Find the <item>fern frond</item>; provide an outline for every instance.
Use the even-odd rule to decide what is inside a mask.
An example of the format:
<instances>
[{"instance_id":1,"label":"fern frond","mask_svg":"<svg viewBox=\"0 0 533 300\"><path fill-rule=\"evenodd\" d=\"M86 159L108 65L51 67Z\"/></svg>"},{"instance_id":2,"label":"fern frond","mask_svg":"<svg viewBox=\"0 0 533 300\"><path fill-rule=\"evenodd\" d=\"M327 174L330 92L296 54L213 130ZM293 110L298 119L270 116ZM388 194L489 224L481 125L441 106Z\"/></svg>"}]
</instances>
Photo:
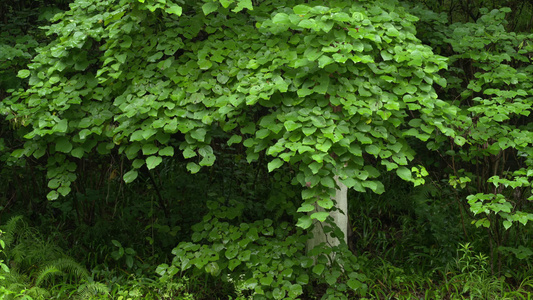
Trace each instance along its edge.
<instances>
[{"instance_id":1,"label":"fern frond","mask_svg":"<svg viewBox=\"0 0 533 300\"><path fill-rule=\"evenodd\" d=\"M45 289L40 287L34 286L26 291L24 294L31 297L30 299L50 299L51 297L50 298L51 295L49 291Z\"/></svg>"},{"instance_id":2,"label":"fern frond","mask_svg":"<svg viewBox=\"0 0 533 300\"><path fill-rule=\"evenodd\" d=\"M25 286L29 285L29 280L28 276L24 275L19 272L17 268L11 268L9 273L3 273L4 278L2 282L3 287L4 286L9 286L15 284L19 284Z\"/></svg>"},{"instance_id":3,"label":"fern frond","mask_svg":"<svg viewBox=\"0 0 533 300\"><path fill-rule=\"evenodd\" d=\"M41 286L42 283L49 280L54 276L68 275L72 275L78 279L87 279L90 275L88 271L85 267L78 263L73 259L69 257L62 257L64 258L57 259L51 262L42 268L37 277L35 281L35 286Z\"/></svg>"},{"instance_id":4,"label":"fern frond","mask_svg":"<svg viewBox=\"0 0 533 300\"><path fill-rule=\"evenodd\" d=\"M40 287L42 282L49 280L51 277L56 276L63 275L64 273L54 265L51 265L44 267L39 273L35 281L35 286Z\"/></svg>"},{"instance_id":5,"label":"fern frond","mask_svg":"<svg viewBox=\"0 0 533 300\"><path fill-rule=\"evenodd\" d=\"M78 287L78 293L77 297L80 299L90 299L98 294L109 294L109 287L103 283L91 281L88 281Z\"/></svg>"},{"instance_id":6,"label":"fern frond","mask_svg":"<svg viewBox=\"0 0 533 300\"><path fill-rule=\"evenodd\" d=\"M86 279L90 277L89 271L83 266L70 257L63 257L53 262L52 264L58 268L66 273L73 274L79 279Z\"/></svg>"},{"instance_id":7,"label":"fern frond","mask_svg":"<svg viewBox=\"0 0 533 300\"><path fill-rule=\"evenodd\" d=\"M13 247L8 253L8 255L15 263L20 264L25 261L26 255L27 257L26 245L23 243L19 243L19 244Z\"/></svg>"},{"instance_id":8,"label":"fern frond","mask_svg":"<svg viewBox=\"0 0 533 300\"><path fill-rule=\"evenodd\" d=\"M18 223L22 220L22 216L18 215L20 216L15 216L13 217L3 226L1 228L4 232L2 236L3 241L4 240L6 247L9 247L14 240L15 239L15 235Z\"/></svg>"},{"instance_id":9,"label":"fern frond","mask_svg":"<svg viewBox=\"0 0 533 300\"><path fill-rule=\"evenodd\" d=\"M15 245L9 250L8 255L13 261L19 265L21 269L31 269L35 266L42 266L48 262L57 260L65 256L60 248L52 243L43 241L42 239L36 236L30 236L32 237L18 238Z\"/></svg>"},{"instance_id":10,"label":"fern frond","mask_svg":"<svg viewBox=\"0 0 533 300\"><path fill-rule=\"evenodd\" d=\"M19 294L24 290L28 289L29 287L29 285L28 284L15 282L16 283L8 284L10 285L5 284L5 285L7 288L7 290L15 294ZM10 299L9 297L8 299Z\"/></svg>"}]
</instances>

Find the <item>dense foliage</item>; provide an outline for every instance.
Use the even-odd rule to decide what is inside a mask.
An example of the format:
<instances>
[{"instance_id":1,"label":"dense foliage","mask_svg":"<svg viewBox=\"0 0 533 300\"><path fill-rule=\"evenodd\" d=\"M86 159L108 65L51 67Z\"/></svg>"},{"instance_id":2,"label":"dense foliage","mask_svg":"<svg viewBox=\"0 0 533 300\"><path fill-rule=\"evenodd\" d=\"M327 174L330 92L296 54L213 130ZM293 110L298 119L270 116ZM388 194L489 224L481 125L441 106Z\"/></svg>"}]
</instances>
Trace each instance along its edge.
<instances>
[{"instance_id":1,"label":"dense foliage","mask_svg":"<svg viewBox=\"0 0 533 300\"><path fill-rule=\"evenodd\" d=\"M476 1L359 1L204 1L187 3L171 0L8 1L0 3L0 100L0 218L3 232L0 238L0 297L34 299L42 298L183 299L316 299L415 297L488 299L525 297L533 287L531 229L532 224L533 130L529 117L533 104L533 36L530 32L533 7L528 1L492 1L488 7ZM309 227L322 226L335 237L343 234L331 221L328 210L335 210L336 175L349 189L351 233L348 244L305 249Z\"/></svg>"}]
</instances>

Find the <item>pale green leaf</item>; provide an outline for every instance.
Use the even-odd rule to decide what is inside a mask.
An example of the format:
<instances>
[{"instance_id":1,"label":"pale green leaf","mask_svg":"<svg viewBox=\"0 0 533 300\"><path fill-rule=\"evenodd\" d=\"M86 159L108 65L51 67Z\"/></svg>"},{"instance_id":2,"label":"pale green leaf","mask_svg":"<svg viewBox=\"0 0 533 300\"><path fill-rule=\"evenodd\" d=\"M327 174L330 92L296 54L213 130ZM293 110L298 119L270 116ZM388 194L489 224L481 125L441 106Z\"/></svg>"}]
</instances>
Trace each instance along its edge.
<instances>
[{"instance_id":1,"label":"pale green leaf","mask_svg":"<svg viewBox=\"0 0 533 300\"><path fill-rule=\"evenodd\" d=\"M277 158L275 158L275 159L268 163L268 168L269 172L271 172L276 169L282 166L283 165L283 161L281 159Z\"/></svg>"},{"instance_id":2,"label":"pale green leaf","mask_svg":"<svg viewBox=\"0 0 533 300\"><path fill-rule=\"evenodd\" d=\"M213 12L214 12L218 9L219 5L218 2L206 2L202 7L202 9L204 13L206 16Z\"/></svg>"},{"instance_id":3,"label":"pale green leaf","mask_svg":"<svg viewBox=\"0 0 533 300\"><path fill-rule=\"evenodd\" d=\"M303 205L298 208L297 212L310 212L314 210L315 208L315 206L309 203L304 203Z\"/></svg>"},{"instance_id":4,"label":"pale green leaf","mask_svg":"<svg viewBox=\"0 0 533 300\"><path fill-rule=\"evenodd\" d=\"M189 162L187 165L187 170L193 174L197 173L201 168L199 165L193 162Z\"/></svg>"},{"instance_id":5,"label":"pale green leaf","mask_svg":"<svg viewBox=\"0 0 533 300\"><path fill-rule=\"evenodd\" d=\"M233 135L228 141L227 143L229 147L230 146L233 144L240 143L242 140L242 136L238 135Z\"/></svg>"},{"instance_id":6,"label":"pale green leaf","mask_svg":"<svg viewBox=\"0 0 533 300\"><path fill-rule=\"evenodd\" d=\"M399 167L396 171L397 175L402 179L406 181L412 181L412 176L411 172L408 168L401 166L403 167Z\"/></svg>"},{"instance_id":7,"label":"pale green leaf","mask_svg":"<svg viewBox=\"0 0 533 300\"><path fill-rule=\"evenodd\" d=\"M300 217L297 222L296 226L302 228L302 229L306 229L310 227L312 224L312 220L310 216L306 215Z\"/></svg>"},{"instance_id":8,"label":"pale green leaf","mask_svg":"<svg viewBox=\"0 0 533 300\"><path fill-rule=\"evenodd\" d=\"M159 156L151 156L147 158L146 159L146 165L148 169L153 169L159 165L162 161L162 158Z\"/></svg>"},{"instance_id":9,"label":"pale green leaf","mask_svg":"<svg viewBox=\"0 0 533 300\"><path fill-rule=\"evenodd\" d=\"M329 212L316 212L311 215L311 219L316 219L321 222L324 222L329 215Z\"/></svg>"},{"instance_id":10,"label":"pale green leaf","mask_svg":"<svg viewBox=\"0 0 533 300\"><path fill-rule=\"evenodd\" d=\"M26 69L22 69L24 70L19 70L17 76L17 77L22 78L26 78L30 76L30 71Z\"/></svg>"},{"instance_id":11,"label":"pale green leaf","mask_svg":"<svg viewBox=\"0 0 533 300\"><path fill-rule=\"evenodd\" d=\"M135 170L133 169L124 174L123 178L124 180L124 182L129 183L133 181L137 178L138 174L137 170Z\"/></svg>"},{"instance_id":12,"label":"pale green leaf","mask_svg":"<svg viewBox=\"0 0 533 300\"><path fill-rule=\"evenodd\" d=\"M160 150L159 150L158 154L162 156L173 156L174 154L174 148L172 146L168 146L164 148Z\"/></svg>"},{"instance_id":13,"label":"pale green leaf","mask_svg":"<svg viewBox=\"0 0 533 300\"><path fill-rule=\"evenodd\" d=\"M47 195L47 199L51 201L56 200L58 198L59 194L56 190L52 190L54 191L50 191Z\"/></svg>"},{"instance_id":14,"label":"pale green leaf","mask_svg":"<svg viewBox=\"0 0 533 300\"><path fill-rule=\"evenodd\" d=\"M182 12L182 7L174 4L169 7L165 9L166 12L172 14L174 14L178 16L181 16Z\"/></svg>"}]
</instances>

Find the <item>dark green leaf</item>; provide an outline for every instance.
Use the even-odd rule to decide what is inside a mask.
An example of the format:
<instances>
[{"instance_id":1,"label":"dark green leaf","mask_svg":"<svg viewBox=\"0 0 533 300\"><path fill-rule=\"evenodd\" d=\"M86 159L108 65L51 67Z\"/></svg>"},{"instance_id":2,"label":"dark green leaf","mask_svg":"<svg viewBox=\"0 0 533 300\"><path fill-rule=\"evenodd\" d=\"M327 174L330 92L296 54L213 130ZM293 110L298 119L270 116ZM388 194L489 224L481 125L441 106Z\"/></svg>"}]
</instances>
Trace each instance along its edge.
<instances>
[{"instance_id":1,"label":"dark green leaf","mask_svg":"<svg viewBox=\"0 0 533 300\"><path fill-rule=\"evenodd\" d=\"M312 270L314 274L320 275L322 274L325 268L325 265L323 264L316 264L313 268Z\"/></svg>"},{"instance_id":2,"label":"dark green leaf","mask_svg":"<svg viewBox=\"0 0 533 300\"><path fill-rule=\"evenodd\" d=\"M55 148L57 152L69 153L72 149L73 147L69 140L65 137L60 137L56 142Z\"/></svg>"}]
</instances>

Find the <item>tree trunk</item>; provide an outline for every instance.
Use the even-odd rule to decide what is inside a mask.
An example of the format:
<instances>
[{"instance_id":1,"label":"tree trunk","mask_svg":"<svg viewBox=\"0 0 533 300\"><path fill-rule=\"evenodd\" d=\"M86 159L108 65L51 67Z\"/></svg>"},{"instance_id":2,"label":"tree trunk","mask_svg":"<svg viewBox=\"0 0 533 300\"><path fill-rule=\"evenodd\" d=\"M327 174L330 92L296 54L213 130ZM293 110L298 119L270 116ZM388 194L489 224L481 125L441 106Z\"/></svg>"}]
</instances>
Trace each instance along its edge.
<instances>
[{"instance_id":1,"label":"tree trunk","mask_svg":"<svg viewBox=\"0 0 533 300\"><path fill-rule=\"evenodd\" d=\"M332 211L331 215L336 225L340 228L344 235L344 242L347 243L348 235L348 215L347 188L339 179L337 175L334 178L338 187L335 198L333 199L335 203L336 211ZM314 237L307 241L307 250L309 251L322 243L326 243L327 246L333 247L340 244L340 240L324 232L324 226L328 226L328 224L319 222L316 219L312 231ZM324 211L324 209L315 204L315 209L312 213L320 211ZM334 259L334 254L329 258Z\"/></svg>"}]
</instances>

